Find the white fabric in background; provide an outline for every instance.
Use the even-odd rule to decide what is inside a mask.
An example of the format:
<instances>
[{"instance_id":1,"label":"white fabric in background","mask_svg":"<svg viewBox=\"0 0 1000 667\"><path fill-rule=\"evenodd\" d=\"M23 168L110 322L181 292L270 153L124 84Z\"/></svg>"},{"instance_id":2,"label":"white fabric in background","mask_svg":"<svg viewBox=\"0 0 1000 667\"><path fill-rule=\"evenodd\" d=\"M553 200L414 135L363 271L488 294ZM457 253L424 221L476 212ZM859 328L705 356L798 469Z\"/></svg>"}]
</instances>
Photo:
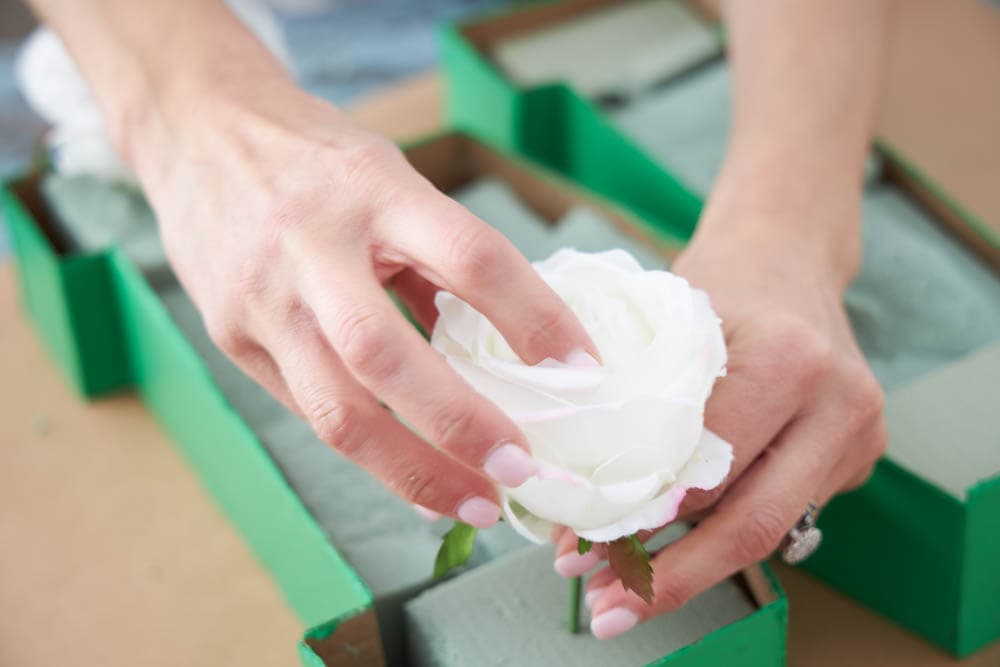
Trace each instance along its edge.
<instances>
[{"instance_id":1,"label":"white fabric in background","mask_svg":"<svg viewBox=\"0 0 1000 667\"><path fill-rule=\"evenodd\" d=\"M130 168L117 155L104 123L101 110L87 83L57 35L47 27L37 28L26 40L15 63L15 74L20 90L32 109L42 117L51 128L44 138L51 151L53 166L58 173L68 176L86 175L117 183L136 185L136 179ZM229 6L247 26L287 67L289 60L281 29L268 2L264 0L228 0Z\"/></svg>"}]
</instances>

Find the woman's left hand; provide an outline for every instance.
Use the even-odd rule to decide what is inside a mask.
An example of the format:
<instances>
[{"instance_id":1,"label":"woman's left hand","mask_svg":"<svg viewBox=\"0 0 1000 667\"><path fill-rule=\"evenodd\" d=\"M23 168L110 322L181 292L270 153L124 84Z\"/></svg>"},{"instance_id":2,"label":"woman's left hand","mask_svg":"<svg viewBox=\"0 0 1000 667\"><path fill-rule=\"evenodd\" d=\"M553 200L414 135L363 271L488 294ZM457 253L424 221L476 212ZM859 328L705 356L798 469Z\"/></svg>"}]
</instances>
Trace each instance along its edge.
<instances>
[{"instance_id":1,"label":"woman's left hand","mask_svg":"<svg viewBox=\"0 0 1000 667\"><path fill-rule=\"evenodd\" d=\"M704 517L689 533L652 557L654 600L650 606L618 583L616 574L607 566L588 581L586 600L591 609L593 633L600 638L611 638L648 619L670 611L743 568L768 557L800 519L810 502L822 507L834 494L862 483L885 448L887 436L882 416L882 391L855 343L842 304L842 292L856 265L856 253L833 257L828 249L838 246L810 232L797 236L798 221L789 220L787 227L775 220L744 215L723 225L706 224L675 264L674 271L708 293L723 323L729 353L728 374L718 381L706 407L706 426L733 445L735 458L727 483L710 492L692 492L681 507L680 520ZM588 555L576 554L576 536L566 529L557 538L556 570L564 576L577 576L597 565L604 553L598 544ZM840 207L823 215L859 215ZM808 230L836 229L835 225L818 224Z\"/></svg>"}]
</instances>

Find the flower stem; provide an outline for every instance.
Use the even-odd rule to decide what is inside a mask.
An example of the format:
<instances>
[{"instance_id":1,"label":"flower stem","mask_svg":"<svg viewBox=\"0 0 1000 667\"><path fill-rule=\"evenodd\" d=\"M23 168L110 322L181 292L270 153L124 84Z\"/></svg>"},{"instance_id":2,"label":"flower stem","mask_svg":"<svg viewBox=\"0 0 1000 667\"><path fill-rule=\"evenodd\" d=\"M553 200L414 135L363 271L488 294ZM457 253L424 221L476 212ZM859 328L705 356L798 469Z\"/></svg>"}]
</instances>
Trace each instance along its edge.
<instances>
[{"instance_id":1,"label":"flower stem","mask_svg":"<svg viewBox=\"0 0 1000 667\"><path fill-rule=\"evenodd\" d=\"M570 634L577 634L579 630L580 602L582 586L582 577L578 576L570 580L569 618L568 628Z\"/></svg>"}]
</instances>

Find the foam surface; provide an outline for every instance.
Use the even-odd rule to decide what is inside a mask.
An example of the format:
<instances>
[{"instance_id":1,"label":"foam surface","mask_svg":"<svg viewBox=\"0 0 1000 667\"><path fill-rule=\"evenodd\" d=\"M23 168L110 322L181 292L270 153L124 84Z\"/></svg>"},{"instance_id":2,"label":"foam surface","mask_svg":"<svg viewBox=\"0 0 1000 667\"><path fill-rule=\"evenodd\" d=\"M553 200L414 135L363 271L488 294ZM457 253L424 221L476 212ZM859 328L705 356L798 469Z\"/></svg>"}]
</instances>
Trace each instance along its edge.
<instances>
[{"instance_id":1,"label":"foam surface","mask_svg":"<svg viewBox=\"0 0 1000 667\"><path fill-rule=\"evenodd\" d=\"M728 63L722 59L717 59L666 85L647 91L608 113L617 127L693 190L703 196L708 194L723 164L729 135L732 106L731 75ZM872 183L881 176L882 159L873 151L866 160L864 177L865 183Z\"/></svg>"},{"instance_id":2,"label":"foam surface","mask_svg":"<svg viewBox=\"0 0 1000 667\"><path fill-rule=\"evenodd\" d=\"M616 248L622 248L630 252L647 269L667 268L665 259L620 230L611 222L589 207L579 206L572 209L554 225L549 225L539 214L527 207L507 184L495 178L484 178L475 181L452 193L453 197L482 219L496 227L531 261L539 261L548 257L560 248L569 247L588 252L594 252Z\"/></svg>"},{"instance_id":3,"label":"foam surface","mask_svg":"<svg viewBox=\"0 0 1000 667\"><path fill-rule=\"evenodd\" d=\"M752 613L757 608L736 580L728 579L699 596L677 611L657 618L614 640L599 641L585 630L589 619L584 608L581 621L584 629L578 635L570 635L566 628L569 582L552 573L553 546L543 545L517 552L429 590L408 603L405 608L411 664L417 667L466 667L489 655L489 664L526 666L539 665L638 665L650 663Z\"/></svg>"},{"instance_id":4,"label":"foam surface","mask_svg":"<svg viewBox=\"0 0 1000 667\"><path fill-rule=\"evenodd\" d=\"M856 337L873 370L885 388L890 391L1000 338L1000 278L904 193L889 185L881 185L867 190L862 203L863 260L860 274L846 292L845 302Z\"/></svg>"},{"instance_id":5,"label":"foam surface","mask_svg":"<svg viewBox=\"0 0 1000 667\"><path fill-rule=\"evenodd\" d=\"M514 81L523 86L565 81L588 97L629 96L722 53L722 45L716 31L679 0L639 0L581 14L574 18L503 41L495 49L493 55L500 68Z\"/></svg>"},{"instance_id":6,"label":"foam surface","mask_svg":"<svg viewBox=\"0 0 1000 667\"><path fill-rule=\"evenodd\" d=\"M1000 389L997 382L1000 377L1000 344L993 344L937 372L930 374L892 394L887 400L885 412L890 429L889 451L894 461L925 479L931 479L946 491L964 500L970 488L978 482L1000 476Z\"/></svg>"}]
</instances>

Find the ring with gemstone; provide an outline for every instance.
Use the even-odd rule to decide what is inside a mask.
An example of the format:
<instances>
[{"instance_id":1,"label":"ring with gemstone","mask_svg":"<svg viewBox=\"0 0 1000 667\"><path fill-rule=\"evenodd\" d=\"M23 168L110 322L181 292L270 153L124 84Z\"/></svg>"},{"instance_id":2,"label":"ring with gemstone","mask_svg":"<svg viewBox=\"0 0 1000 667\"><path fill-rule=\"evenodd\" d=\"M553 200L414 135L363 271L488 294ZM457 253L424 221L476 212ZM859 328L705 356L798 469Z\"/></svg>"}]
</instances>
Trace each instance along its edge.
<instances>
[{"instance_id":1,"label":"ring with gemstone","mask_svg":"<svg viewBox=\"0 0 1000 667\"><path fill-rule=\"evenodd\" d=\"M815 526L818 514L818 506L811 501L798 523L789 531L781 551L781 555L784 562L794 565L800 563L814 553L822 541L822 532Z\"/></svg>"}]
</instances>

